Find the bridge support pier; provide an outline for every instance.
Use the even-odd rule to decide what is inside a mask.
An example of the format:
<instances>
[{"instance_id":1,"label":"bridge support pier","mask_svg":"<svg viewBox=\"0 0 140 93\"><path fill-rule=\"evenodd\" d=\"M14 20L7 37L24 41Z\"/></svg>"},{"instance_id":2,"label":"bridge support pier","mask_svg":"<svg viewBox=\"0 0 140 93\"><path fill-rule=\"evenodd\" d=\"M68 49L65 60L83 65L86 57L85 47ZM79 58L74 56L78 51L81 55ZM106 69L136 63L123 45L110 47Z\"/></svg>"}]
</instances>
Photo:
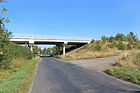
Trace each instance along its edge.
<instances>
[{"instance_id":1,"label":"bridge support pier","mask_svg":"<svg viewBox=\"0 0 140 93\"><path fill-rule=\"evenodd\" d=\"M29 41L29 48L32 53L33 51L34 41Z\"/></svg>"},{"instance_id":2,"label":"bridge support pier","mask_svg":"<svg viewBox=\"0 0 140 93\"><path fill-rule=\"evenodd\" d=\"M29 48L31 52L33 52L33 48L34 44L29 44Z\"/></svg>"},{"instance_id":3,"label":"bridge support pier","mask_svg":"<svg viewBox=\"0 0 140 93\"><path fill-rule=\"evenodd\" d=\"M67 44L67 42L64 42L63 47L63 55L67 54L65 52L65 48Z\"/></svg>"}]
</instances>

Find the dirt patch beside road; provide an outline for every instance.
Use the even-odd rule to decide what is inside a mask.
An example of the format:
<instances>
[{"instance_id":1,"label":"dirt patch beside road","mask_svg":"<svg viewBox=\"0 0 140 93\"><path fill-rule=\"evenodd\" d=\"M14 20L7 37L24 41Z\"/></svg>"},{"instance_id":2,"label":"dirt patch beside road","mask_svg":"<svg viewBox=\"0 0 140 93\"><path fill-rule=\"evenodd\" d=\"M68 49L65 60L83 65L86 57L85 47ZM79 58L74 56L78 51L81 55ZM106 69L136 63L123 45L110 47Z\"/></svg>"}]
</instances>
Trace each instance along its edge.
<instances>
[{"instance_id":1,"label":"dirt patch beside road","mask_svg":"<svg viewBox=\"0 0 140 93\"><path fill-rule=\"evenodd\" d=\"M67 61L67 62L78 65L79 66L89 69L99 71L103 71L111 64L115 62L119 59L119 56L112 56L114 57L102 58L91 59L83 60L75 60Z\"/></svg>"}]
</instances>

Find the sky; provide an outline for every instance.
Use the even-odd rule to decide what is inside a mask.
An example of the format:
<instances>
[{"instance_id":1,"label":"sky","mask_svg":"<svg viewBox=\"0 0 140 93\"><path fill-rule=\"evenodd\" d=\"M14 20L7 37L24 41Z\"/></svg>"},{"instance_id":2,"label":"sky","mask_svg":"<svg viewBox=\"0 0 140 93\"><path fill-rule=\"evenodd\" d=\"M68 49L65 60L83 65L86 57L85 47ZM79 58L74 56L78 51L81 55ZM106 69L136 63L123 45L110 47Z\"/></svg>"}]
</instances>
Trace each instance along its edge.
<instances>
[{"instance_id":1,"label":"sky","mask_svg":"<svg viewBox=\"0 0 140 93\"><path fill-rule=\"evenodd\" d=\"M102 35L103 36L113 36L118 33L128 34L129 32L133 32L138 35L139 38L140 36L140 0L6 0L9 2L5 5L8 10L9 11L5 14L10 20L11 22L6 25L9 30L10 31L14 33L23 34L28 34L49 35L64 36L79 37L89 38L96 39L100 39Z\"/></svg>"}]
</instances>

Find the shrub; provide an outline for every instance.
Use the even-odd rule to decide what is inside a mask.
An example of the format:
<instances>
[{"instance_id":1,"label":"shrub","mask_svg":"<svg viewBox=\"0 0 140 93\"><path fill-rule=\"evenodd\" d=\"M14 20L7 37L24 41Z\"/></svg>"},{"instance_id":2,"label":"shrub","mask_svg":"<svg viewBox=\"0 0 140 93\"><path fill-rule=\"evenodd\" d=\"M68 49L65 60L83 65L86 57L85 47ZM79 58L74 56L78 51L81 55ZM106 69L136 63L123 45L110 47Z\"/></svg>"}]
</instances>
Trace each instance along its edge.
<instances>
[{"instance_id":1,"label":"shrub","mask_svg":"<svg viewBox=\"0 0 140 93\"><path fill-rule=\"evenodd\" d=\"M19 57L27 59L32 59L33 55L33 54L29 49L27 46L20 46L20 54L21 56Z\"/></svg>"},{"instance_id":2,"label":"shrub","mask_svg":"<svg viewBox=\"0 0 140 93\"><path fill-rule=\"evenodd\" d=\"M92 39L91 43L94 43L95 41L96 40Z\"/></svg>"},{"instance_id":3,"label":"shrub","mask_svg":"<svg viewBox=\"0 0 140 93\"><path fill-rule=\"evenodd\" d=\"M117 46L117 42L111 42L113 43L106 45L110 48L115 48Z\"/></svg>"},{"instance_id":4,"label":"shrub","mask_svg":"<svg viewBox=\"0 0 140 93\"><path fill-rule=\"evenodd\" d=\"M139 50L140 48L140 43L139 41L136 45Z\"/></svg>"},{"instance_id":5,"label":"shrub","mask_svg":"<svg viewBox=\"0 0 140 93\"><path fill-rule=\"evenodd\" d=\"M119 50L123 50L127 49L127 45L126 45L122 43L120 44L119 44L118 48Z\"/></svg>"},{"instance_id":6,"label":"shrub","mask_svg":"<svg viewBox=\"0 0 140 93\"><path fill-rule=\"evenodd\" d=\"M112 46L112 44L108 44L107 47L111 48Z\"/></svg>"},{"instance_id":7,"label":"shrub","mask_svg":"<svg viewBox=\"0 0 140 93\"><path fill-rule=\"evenodd\" d=\"M105 43L107 40L106 36L102 36L101 38L103 43Z\"/></svg>"},{"instance_id":8,"label":"shrub","mask_svg":"<svg viewBox=\"0 0 140 93\"><path fill-rule=\"evenodd\" d=\"M95 43L97 44L101 44L101 42L99 40Z\"/></svg>"},{"instance_id":9,"label":"shrub","mask_svg":"<svg viewBox=\"0 0 140 93\"><path fill-rule=\"evenodd\" d=\"M140 86L140 75L139 71L136 71L129 69L121 67L114 67L112 68L108 68L105 72L111 75L119 78L122 79L133 82L134 83L139 84Z\"/></svg>"},{"instance_id":10,"label":"shrub","mask_svg":"<svg viewBox=\"0 0 140 93\"><path fill-rule=\"evenodd\" d=\"M101 44L96 44L95 49L97 51L101 51L102 47Z\"/></svg>"},{"instance_id":11,"label":"shrub","mask_svg":"<svg viewBox=\"0 0 140 93\"><path fill-rule=\"evenodd\" d=\"M8 69L11 64L12 59L16 58L20 59L18 58L31 59L32 59L32 53L27 46L21 46L11 42L8 43L8 44L3 47L3 55L2 53L0 60L1 58L0 63L0 68Z\"/></svg>"},{"instance_id":12,"label":"shrub","mask_svg":"<svg viewBox=\"0 0 140 93\"><path fill-rule=\"evenodd\" d=\"M39 52L39 50L38 46L34 46L33 49L34 58L35 57L37 57ZM56 53L58 51L55 50L54 52Z\"/></svg>"},{"instance_id":13,"label":"shrub","mask_svg":"<svg viewBox=\"0 0 140 93\"><path fill-rule=\"evenodd\" d=\"M109 42L113 42L115 39L112 35L109 39Z\"/></svg>"},{"instance_id":14,"label":"shrub","mask_svg":"<svg viewBox=\"0 0 140 93\"><path fill-rule=\"evenodd\" d=\"M132 46L129 44L127 44L127 49L130 50L132 49Z\"/></svg>"},{"instance_id":15,"label":"shrub","mask_svg":"<svg viewBox=\"0 0 140 93\"><path fill-rule=\"evenodd\" d=\"M132 47L135 49L138 47L135 45Z\"/></svg>"}]
</instances>

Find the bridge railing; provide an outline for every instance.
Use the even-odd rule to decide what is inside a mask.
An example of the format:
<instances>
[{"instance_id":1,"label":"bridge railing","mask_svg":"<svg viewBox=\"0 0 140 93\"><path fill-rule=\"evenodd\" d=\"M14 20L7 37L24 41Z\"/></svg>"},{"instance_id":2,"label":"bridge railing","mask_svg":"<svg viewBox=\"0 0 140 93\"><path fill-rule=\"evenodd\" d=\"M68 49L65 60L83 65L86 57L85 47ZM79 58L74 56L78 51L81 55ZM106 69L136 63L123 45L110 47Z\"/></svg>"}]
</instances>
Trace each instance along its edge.
<instances>
[{"instance_id":1,"label":"bridge railing","mask_svg":"<svg viewBox=\"0 0 140 93\"><path fill-rule=\"evenodd\" d=\"M74 37L70 37L60 36L46 35L41 35L27 34L12 34L11 38L33 38L46 39L66 39L70 40L68 39L73 40L85 40L89 41L92 39L88 38Z\"/></svg>"}]
</instances>

